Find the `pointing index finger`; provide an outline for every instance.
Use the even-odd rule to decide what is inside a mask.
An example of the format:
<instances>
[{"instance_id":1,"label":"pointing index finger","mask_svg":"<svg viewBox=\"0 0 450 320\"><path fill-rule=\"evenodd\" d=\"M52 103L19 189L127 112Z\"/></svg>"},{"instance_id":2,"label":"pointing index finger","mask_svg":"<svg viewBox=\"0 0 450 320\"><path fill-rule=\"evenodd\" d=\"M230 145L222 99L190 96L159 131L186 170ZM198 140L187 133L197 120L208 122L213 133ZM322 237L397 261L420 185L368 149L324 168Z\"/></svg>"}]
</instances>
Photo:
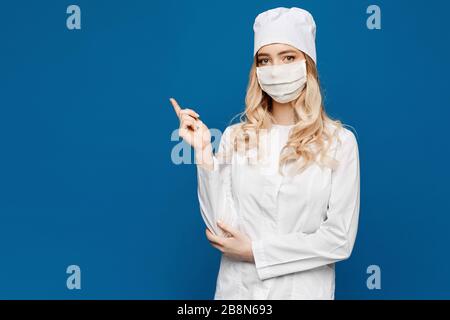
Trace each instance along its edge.
<instances>
[{"instance_id":1,"label":"pointing index finger","mask_svg":"<svg viewBox=\"0 0 450 320\"><path fill-rule=\"evenodd\" d=\"M178 117L179 117L181 109L181 108L177 102L174 98L171 98L169 99Z\"/></svg>"}]
</instances>

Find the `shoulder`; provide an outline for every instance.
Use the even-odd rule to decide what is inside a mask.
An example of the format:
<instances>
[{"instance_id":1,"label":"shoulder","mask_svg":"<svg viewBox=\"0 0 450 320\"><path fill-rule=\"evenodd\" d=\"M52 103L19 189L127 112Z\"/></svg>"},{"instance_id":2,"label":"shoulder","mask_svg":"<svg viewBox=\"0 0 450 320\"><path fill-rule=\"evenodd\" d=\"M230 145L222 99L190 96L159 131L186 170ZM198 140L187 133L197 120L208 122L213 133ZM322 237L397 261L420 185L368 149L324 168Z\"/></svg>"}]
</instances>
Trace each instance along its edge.
<instances>
[{"instance_id":1,"label":"shoulder","mask_svg":"<svg viewBox=\"0 0 450 320\"><path fill-rule=\"evenodd\" d=\"M340 141L338 142L337 159L347 159L343 161L352 161L349 159L357 159L359 156L359 151L357 139L357 135L351 130L343 126L343 127L339 128L338 136Z\"/></svg>"},{"instance_id":2,"label":"shoulder","mask_svg":"<svg viewBox=\"0 0 450 320\"><path fill-rule=\"evenodd\" d=\"M240 125L240 123L235 123L237 124L233 124L226 126L222 133L221 131L220 133L220 129L218 129L219 133L218 131L219 136L220 144L221 145L227 150L232 143L232 140L234 136L232 135L235 131Z\"/></svg>"},{"instance_id":3,"label":"shoulder","mask_svg":"<svg viewBox=\"0 0 450 320\"><path fill-rule=\"evenodd\" d=\"M356 154L356 156L359 152L358 147L357 135L356 130L352 127L348 125L343 124L329 123L328 127L332 136L331 151L337 159L341 158L352 157Z\"/></svg>"},{"instance_id":4,"label":"shoulder","mask_svg":"<svg viewBox=\"0 0 450 320\"><path fill-rule=\"evenodd\" d=\"M238 129L242 126L242 123L235 123L233 124L232 124L226 127L223 133L224 135L225 133L229 134L234 131Z\"/></svg>"},{"instance_id":5,"label":"shoulder","mask_svg":"<svg viewBox=\"0 0 450 320\"><path fill-rule=\"evenodd\" d=\"M347 145L356 145L358 144L356 136L354 132L345 127L341 127L339 131L339 136L342 141L342 143L344 143Z\"/></svg>"},{"instance_id":6,"label":"shoulder","mask_svg":"<svg viewBox=\"0 0 450 320\"><path fill-rule=\"evenodd\" d=\"M222 140L226 141L230 141L228 140L232 139L233 135L242 125L242 123L237 123L229 125L223 130L222 135Z\"/></svg>"},{"instance_id":7,"label":"shoulder","mask_svg":"<svg viewBox=\"0 0 450 320\"><path fill-rule=\"evenodd\" d=\"M346 125L345 124L341 126L334 123L327 123L327 127L329 128L329 131L333 136L338 138L337 141L338 146L345 145L357 145L357 135L353 131L357 132L354 128L351 130L346 127L351 127Z\"/></svg>"}]
</instances>

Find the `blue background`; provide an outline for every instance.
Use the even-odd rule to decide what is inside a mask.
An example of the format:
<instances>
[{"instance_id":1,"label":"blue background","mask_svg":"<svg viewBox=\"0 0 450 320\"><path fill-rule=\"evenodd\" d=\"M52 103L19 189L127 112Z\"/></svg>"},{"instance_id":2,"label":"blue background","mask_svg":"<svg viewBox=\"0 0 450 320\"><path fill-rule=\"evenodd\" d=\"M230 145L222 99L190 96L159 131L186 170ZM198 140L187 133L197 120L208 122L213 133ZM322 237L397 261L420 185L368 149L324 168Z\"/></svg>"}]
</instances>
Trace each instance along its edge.
<instances>
[{"instance_id":1,"label":"blue background","mask_svg":"<svg viewBox=\"0 0 450 320\"><path fill-rule=\"evenodd\" d=\"M312 0L306 1L113 1L87 0L72 2L48 1L14 1L2 3L0 13L0 298L111 299L209 299L213 297L220 256L205 238L196 192L196 171L194 165L174 165L171 160L171 150L179 142L169 139L179 123L167 98L174 96L182 106L196 109L210 128L224 129L234 115L242 111L253 49L253 20L259 12L278 6L298 6L312 11L318 26L317 36L318 64L328 114L356 128L360 151L361 171L361 208L358 238L351 259L338 264L336 299L450 298L449 241L450 208L448 199L449 161L447 125L450 112L448 81L449 68L448 19L450 3L441 0L413 1ZM72 264L81 266L82 290L67 290L66 285L66 267ZM66 29L66 9L71 3L81 6L82 30ZM382 12L382 30L368 30L366 8L372 4L380 5ZM382 273L382 290L368 290L366 268L373 264L380 265Z\"/></svg>"}]
</instances>

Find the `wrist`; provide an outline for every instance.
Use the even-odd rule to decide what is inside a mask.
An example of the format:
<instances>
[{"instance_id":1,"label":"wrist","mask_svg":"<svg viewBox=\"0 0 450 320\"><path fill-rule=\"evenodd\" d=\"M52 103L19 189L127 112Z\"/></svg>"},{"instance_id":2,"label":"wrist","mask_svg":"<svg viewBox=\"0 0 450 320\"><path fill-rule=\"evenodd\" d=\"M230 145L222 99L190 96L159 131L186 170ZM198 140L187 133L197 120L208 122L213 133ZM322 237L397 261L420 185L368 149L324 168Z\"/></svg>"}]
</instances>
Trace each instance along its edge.
<instances>
[{"instance_id":1,"label":"wrist","mask_svg":"<svg viewBox=\"0 0 450 320\"><path fill-rule=\"evenodd\" d=\"M203 147L200 147L194 148L194 151L197 153L195 154L199 153L212 152L212 144L210 143L205 144Z\"/></svg>"},{"instance_id":2,"label":"wrist","mask_svg":"<svg viewBox=\"0 0 450 320\"><path fill-rule=\"evenodd\" d=\"M195 161L197 165L200 165L209 168L213 168L213 156L212 147L210 143L203 148L198 148L194 150L195 154Z\"/></svg>"}]
</instances>

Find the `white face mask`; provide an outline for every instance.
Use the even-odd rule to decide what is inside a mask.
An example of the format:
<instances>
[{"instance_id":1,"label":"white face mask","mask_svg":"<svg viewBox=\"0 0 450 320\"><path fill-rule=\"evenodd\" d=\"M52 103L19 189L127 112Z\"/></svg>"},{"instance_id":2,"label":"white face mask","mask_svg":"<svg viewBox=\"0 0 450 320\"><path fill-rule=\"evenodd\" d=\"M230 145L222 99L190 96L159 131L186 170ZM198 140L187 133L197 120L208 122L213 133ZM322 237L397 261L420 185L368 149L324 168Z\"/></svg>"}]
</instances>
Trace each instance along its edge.
<instances>
[{"instance_id":1,"label":"white face mask","mask_svg":"<svg viewBox=\"0 0 450 320\"><path fill-rule=\"evenodd\" d=\"M276 101L280 103L287 103L299 97L306 84L306 77L307 73L306 66L306 60L301 60L303 61L279 65L257 67L256 69L258 81L262 89Z\"/></svg>"}]
</instances>

